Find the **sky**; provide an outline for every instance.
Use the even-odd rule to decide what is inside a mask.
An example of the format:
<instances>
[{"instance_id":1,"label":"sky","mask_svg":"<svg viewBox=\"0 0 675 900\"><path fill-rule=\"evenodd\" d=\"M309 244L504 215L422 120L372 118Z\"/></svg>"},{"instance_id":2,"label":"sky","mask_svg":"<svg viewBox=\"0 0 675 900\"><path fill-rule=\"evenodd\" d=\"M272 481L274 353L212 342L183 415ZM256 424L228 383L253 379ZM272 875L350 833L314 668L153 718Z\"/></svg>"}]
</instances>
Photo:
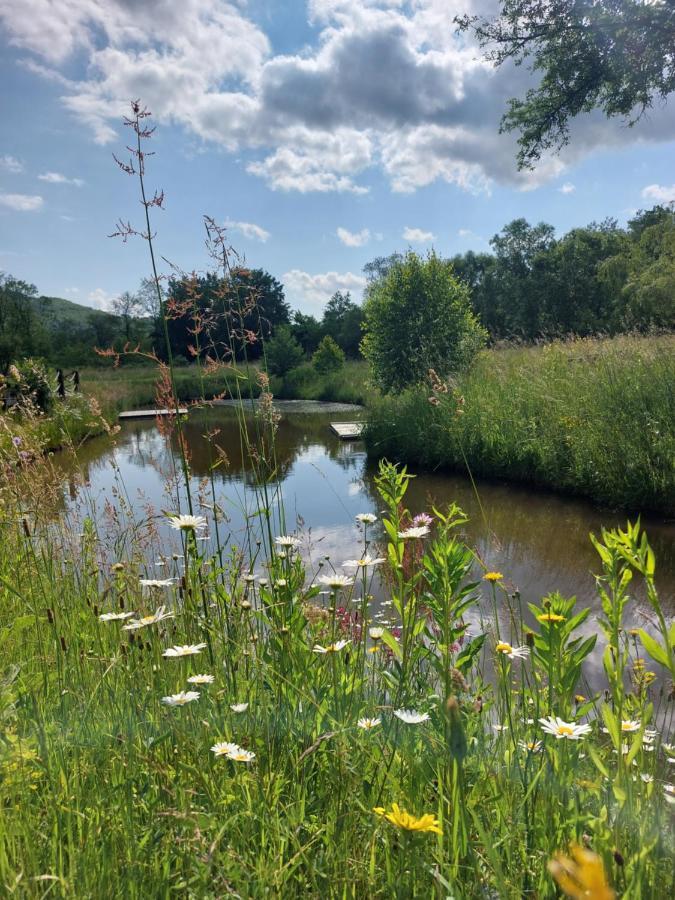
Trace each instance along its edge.
<instances>
[{"instance_id":1,"label":"sky","mask_svg":"<svg viewBox=\"0 0 675 900\"><path fill-rule=\"evenodd\" d=\"M124 290L134 290L150 272L146 241L108 238L119 219L142 226L137 181L118 169L111 154L126 160L130 131L122 123L131 99L140 98L156 126L146 173L149 191L164 190L165 210L152 210L157 253L182 271L205 270L209 264L204 245L204 214L228 226L228 238L250 267L263 267L283 283L290 306L318 316L334 290L348 290L359 300L364 284L363 265L375 257L410 248L423 253L432 247L442 255L489 249L489 239L515 217L552 223L559 233L611 216L623 223L638 209L674 199L675 103L657 106L634 128L595 112L574 122L569 148L543 159L534 171L517 171L515 136L498 133L509 97L522 96L534 77L525 67L492 68L469 38L457 35L452 17L466 13L492 14L498 6L491 0L173 0L0 0L0 270L35 284L41 293L104 309Z\"/></svg>"}]
</instances>

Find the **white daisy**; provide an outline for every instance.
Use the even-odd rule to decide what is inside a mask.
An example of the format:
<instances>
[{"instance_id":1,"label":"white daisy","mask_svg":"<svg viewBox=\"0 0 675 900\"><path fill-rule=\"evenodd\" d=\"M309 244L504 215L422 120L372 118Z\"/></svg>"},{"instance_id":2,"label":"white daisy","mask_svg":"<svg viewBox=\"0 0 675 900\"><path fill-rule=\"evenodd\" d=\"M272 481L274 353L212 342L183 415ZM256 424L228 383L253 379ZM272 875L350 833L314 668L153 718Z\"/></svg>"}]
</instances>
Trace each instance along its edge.
<instances>
[{"instance_id":1,"label":"white daisy","mask_svg":"<svg viewBox=\"0 0 675 900\"><path fill-rule=\"evenodd\" d=\"M315 644L312 651L319 654L326 654L338 652L350 643L350 640L340 640L325 647L320 646L319 644Z\"/></svg>"},{"instance_id":2,"label":"white daisy","mask_svg":"<svg viewBox=\"0 0 675 900\"><path fill-rule=\"evenodd\" d=\"M517 647L514 647L507 643L499 641L495 648L496 652L501 653L511 659L518 658L523 659L529 657L529 648L525 645Z\"/></svg>"},{"instance_id":3,"label":"white daisy","mask_svg":"<svg viewBox=\"0 0 675 900\"><path fill-rule=\"evenodd\" d=\"M188 683L200 685L209 684L214 683L215 679L214 675L208 674L197 674L187 678Z\"/></svg>"},{"instance_id":4,"label":"white daisy","mask_svg":"<svg viewBox=\"0 0 675 900\"><path fill-rule=\"evenodd\" d=\"M245 712L248 708L249 704L247 701L243 703L231 704L230 707L231 710L236 713L241 713Z\"/></svg>"},{"instance_id":5,"label":"white daisy","mask_svg":"<svg viewBox=\"0 0 675 900\"><path fill-rule=\"evenodd\" d=\"M407 724L419 724L426 721L430 718L428 713L421 713L412 709L399 709L394 710L394 714L398 719Z\"/></svg>"},{"instance_id":6,"label":"white daisy","mask_svg":"<svg viewBox=\"0 0 675 900\"><path fill-rule=\"evenodd\" d=\"M494 730L498 733L500 733L508 731L509 726L508 725L498 724L493 724L492 726Z\"/></svg>"},{"instance_id":7,"label":"white daisy","mask_svg":"<svg viewBox=\"0 0 675 900\"><path fill-rule=\"evenodd\" d=\"M518 744L521 749L525 752L534 753L539 753L543 746L541 741L537 740L531 741L527 741L519 740Z\"/></svg>"},{"instance_id":8,"label":"white daisy","mask_svg":"<svg viewBox=\"0 0 675 900\"><path fill-rule=\"evenodd\" d=\"M403 540L414 539L420 539L430 533L429 527L423 524L422 526L410 527L398 533L398 537Z\"/></svg>"},{"instance_id":9,"label":"white daisy","mask_svg":"<svg viewBox=\"0 0 675 900\"><path fill-rule=\"evenodd\" d=\"M150 589L159 589L171 587L174 582L170 577L169 579L140 579L140 584L143 588Z\"/></svg>"},{"instance_id":10,"label":"white daisy","mask_svg":"<svg viewBox=\"0 0 675 900\"><path fill-rule=\"evenodd\" d=\"M357 725L360 728L366 730L370 730L375 728L382 723L380 718L375 718L363 717L358 720Z\"/></svg>"},{"instance_id":11,"label":"white daisy","mask_svg":"<svg viewBox=\"0 0 675 900\"><path fill-rule=\"evenodd\" d=\"M280 588L286 587L287 585L287 580L282 578L280 578L275 581L275 587Z\"/></svg>"},{"instance_id":12,"label":"white daisy","mask_svg":"<svg viewBox=\"0 0 675 900\"><path fill-rule=\"evenodd\" d=\"M635 732L639 730L641 726L640 720L622 720L621 725L621 731L625 733Z\"/></svg>"},{"instance_id":13,"label":"white daisy","mask_svg":"<svg viewBox=\"0 0 675 900\"><path fill-rule=\"evenodd\" d=\"M362 524L374 524L377 520L377 516L371 513L360 513L355 516L356 521Z\"/></svg>"},{"instance_id":14,"label":"white daisy","mask_svg":"<svg viewBox=\"0 0 675 900\"><path fill-rule=\"evenodd\" d=\"M353 585L355 580L349 576L337 574L333 574L331 575L322 575L317 579L319 583L328 587L334 590L345 589Z\"/></svg>"},{"instance_id":15,"label":"white daisy","mask_svg":"<svg viewBox=\"0 0 675 900\"><path fill-rule=\"evenodd\" d=\"M235 750L227 754L228 758L233 761L249 763L254 759L256 754L252 751L248 751L238 746Z\"/></svg>"},{"instance_id":16,"label":"white daisy","mask_svg":"<svg viewBox=\"0 0 675 900\"><path fill-rule=\"evenodd\" d=\"M591 727L587 724L582 724L568 723L558 717L549 716L544 718L539 719L543 729L548 734L554 735L558 739L579 740L591 732Z\"/></svg>"},{"instance_id":17,"label":"white daisy","mask_svg":"<svg viewBox=\"0 0 675 900\"><path fill-rule=\"evenodd\" d=\"M228 742L218 742L209 749L217 756L228 756L233 752L235 752L241 749L236 743Z\"/></svg>"},{"instance_id":18,"label":"white daisy","mask_svg":"<svg viewBox=\"0 0 675 900\"><path fill-rule=\"evenodd\" d=\"M99 619L101 622L105 622L122 620L126 619L135 615L133 611L131 612L106 613L99 615Z\"/></svg>"},{"instance_id":19,"label":"white daisy","mask_svg":"<svg viewBox=\"0 0 675 900\"><path fill-rule=\"evenodd\" d=\"M641 773L640 776L641 780L645 783L651 783L654 781L654 777L651 775L647 773Z\"/></svg>"},{"instance_id":20,"label":"white daisy","mask_svg":"<svg viewBox=\"0 0 675 900\"><path fill-rule=\"evenodd\" d=\"M174 618L174 613L170 612L166 612L166 606L161 606L153 614L143 617L124 626L123 625L123 630L134 631L158 623L167 619Z\"/></svg>"},{"instance_id":21,"label":"white daisy","mask_svg":"<svg viewBox=\"0 0 675 900\"><path fill-rule=\"evenodd\" d=\"M275 543L280 547L285 547L291 549L297 549L301 545L301 541L299 538L289 535L283 535L275 538Z\"/></svg>"},{"instance_id":22,"label":"white daisy","mask_svg":"<svg viewBox=\"0 0 675 900\"><path fill-rule=\"evenodd\" d=\"M189 656L199 654L208 645L205 643L201 643L194 645L178 645L165 650L162 655L168 658L176 658Z\"/></svg>"},{"instance_id":23,"label":"white daisy","mask_svg":"<svg viewBox=\"0 0 675 900\"><path fill-rule=\"evenodd\" d=\"M183 691L176 694L163 697L162 702L169 706L183 706L190 702L197 700L200 696L199 691Z\"/></svg>"},{"instance_id":24,"label":"white daisy","mask_svg":"<svg viewBox=\"0 0 675 900\"><path fill-rule=\"evenodd\" d=\"M369 635L371 639L375 641L380 640L383 636L385 629L382 627L370 627L369 630Z\"/></svg>"},{"instance_id":25,"label":"white daisy","mask_svg":"<svg viewBox=\"0 0 675 900\"><path fill-rule=\"evenodd\" d=\"M374 558L367 554L361 558L356 560L348 560L341 564L345 567L358 567L363 568L380 565L385 562L385 558Z\"/></svg>"},{"instance_id":26,"label":"white daisy","mask_svg":"<svg viewBox=\"0 0 675 900\"><path fill-rule=\"evenodd\" d=\"M172 514L169 518L169 525L176 530L192 531L207 527L207 521L205 517L185 514Z\"/></svg>"}]
</instances>

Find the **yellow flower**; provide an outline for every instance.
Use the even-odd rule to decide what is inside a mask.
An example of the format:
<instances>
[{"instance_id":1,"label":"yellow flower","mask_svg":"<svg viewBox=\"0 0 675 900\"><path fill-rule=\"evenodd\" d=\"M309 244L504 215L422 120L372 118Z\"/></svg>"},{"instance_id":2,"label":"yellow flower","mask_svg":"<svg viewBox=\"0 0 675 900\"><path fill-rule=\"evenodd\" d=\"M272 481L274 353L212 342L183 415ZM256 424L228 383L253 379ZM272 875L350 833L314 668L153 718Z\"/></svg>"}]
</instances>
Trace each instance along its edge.
<instances>
[{"instance_id":1,"label":"yellow flower","mask_svg":"<svg viewBox=\"0 0 675 900\"><path fill-rule=\"evenodd\" d=\"M547 612L538 616L537 617L538 621L544 623L558 623L564 621L565 617L559 614L551 612Z\"/></svg>"},{"instance_id":2,"label":"yellow flower","mask_svg":"<svg viewBox=\"0 0 675 900\"><path fill-rule=\"evenodd\" d=\"M503 577L503 573L490 571L483 576L484 580L491 582L496 582L502 580L504 576Z\"/></svg>"},{"instance_id":3,"label":"yellow flower","mask_svg":"<svg viewBox=\"0 0 675 900\"><path fill-rule=\"evenodd\" d=\"M385 818L392 824L398 827L409 831L424 832L433 832L437 834L442 834L442 831L437 820L430 814L425 814L419 818L400 809L397 803L392 803L391 811L387 812L384 807L377 807L373 809L375 813Z\"/></svg>"},{"instance_id":4,"label":"yellow flower","mask_svg":"<svg viewBox=\"0 0 675 900\"><path fill-rule=\"evenodd\" d=\"M582 695L578 694L576 694L574 699L577 704L583 703L586 701L586 697Z\"/></svg>"},{"instance_id":5,"label":"yellow flower","mask_svg":"<svg viewBox=\"0 0 675 900\"><path fill-rule=\"evenodd\" d=\"M598 855L573 843L571 849L572 859L559 853L548 864L549 871L552 875L565 895L576 900L614 900L616 895L612 888L608 885L602 860Z\"/></svg>"}]
</instances>

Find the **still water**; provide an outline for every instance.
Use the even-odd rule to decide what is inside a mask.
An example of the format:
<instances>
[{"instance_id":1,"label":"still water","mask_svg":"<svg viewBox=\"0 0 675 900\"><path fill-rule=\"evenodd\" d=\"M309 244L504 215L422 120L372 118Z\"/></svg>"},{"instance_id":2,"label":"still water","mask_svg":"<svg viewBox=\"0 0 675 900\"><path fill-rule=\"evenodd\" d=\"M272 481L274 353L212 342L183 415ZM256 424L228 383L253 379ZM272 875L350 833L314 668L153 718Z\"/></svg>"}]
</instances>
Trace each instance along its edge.
<instances>
[{"instance_id":1,"label":"still water","mask_svg":"<svg viewBox=\"0 0 675 900\"><path fill-rule=\"evenodd\" d=\"M463 536L489 569L502 572L509 590L519 589L524 601L536 602L554 589L597 610L593 574L599 571L598 558L588 538L589 532L625 523L626 515L596 508L585 502L519 486L480 482L476 491L467 477L444 473L416 473L407 493L407 504L413 513L457 502L470 517ZM276 441L280 496L285 514L287 531L301 530L305 537L304 555L312 567L327 555L335 566L362 553L362 536L353 519L358 512L381 512L374 482L377 464L368 461L362 442L341 441L330 431L329 422L359 420L363 410L345 405L284 401L275 404L282 415ZM70 510L115 510L122 506L139 521L176 508L175 499L166 484L178 465L176 440L163 437L153 420L127 421L114 439L95 439L81 448L79 464L83 487L71 480ZM184 425L195 492L212 504L211 487L204 486L215 456L204 433L218 431L213 440L227 460L213 469L216 502L229 519L223 533L233 545L242 545L247 518L259 507L248 463L241 446L235 409L224 406L191 413ZM675 524L642 517L657 558L657 581L667 613L675 609ZM627 611L630 624L645 625L647 611L636 588L636 598ZM598 630L592 615L585 630ZM375 528L374 539L382 536Z\"/></svg>"}]
</instances>

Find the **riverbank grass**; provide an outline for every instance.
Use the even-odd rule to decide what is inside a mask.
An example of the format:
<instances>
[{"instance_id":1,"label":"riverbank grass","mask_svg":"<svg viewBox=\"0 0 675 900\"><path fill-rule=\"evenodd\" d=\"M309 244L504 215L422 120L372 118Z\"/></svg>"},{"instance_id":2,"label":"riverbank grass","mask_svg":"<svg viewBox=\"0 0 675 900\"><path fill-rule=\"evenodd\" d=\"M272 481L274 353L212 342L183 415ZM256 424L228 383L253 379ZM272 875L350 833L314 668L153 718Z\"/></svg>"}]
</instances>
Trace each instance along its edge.
<instances>
[{"instance_id":1,"label":"riverbank grass","mask_svg":"<svg viewBox=\"0 0 675 900\"><path fill-rule=\"evenodd\" d=\"M407 390L398 395L372 398L366 439L369 453L429 468L459 469L476 477L496 477L549 487L567 493L586 495L597 503L637 510L650 509L674 514L675 505L675 336L652 337L623 336L605 340L589 339L553 343L538 347L501 348L482 352L470 370L448 386L437 383Z\"/></svg>"}]
</instances>

